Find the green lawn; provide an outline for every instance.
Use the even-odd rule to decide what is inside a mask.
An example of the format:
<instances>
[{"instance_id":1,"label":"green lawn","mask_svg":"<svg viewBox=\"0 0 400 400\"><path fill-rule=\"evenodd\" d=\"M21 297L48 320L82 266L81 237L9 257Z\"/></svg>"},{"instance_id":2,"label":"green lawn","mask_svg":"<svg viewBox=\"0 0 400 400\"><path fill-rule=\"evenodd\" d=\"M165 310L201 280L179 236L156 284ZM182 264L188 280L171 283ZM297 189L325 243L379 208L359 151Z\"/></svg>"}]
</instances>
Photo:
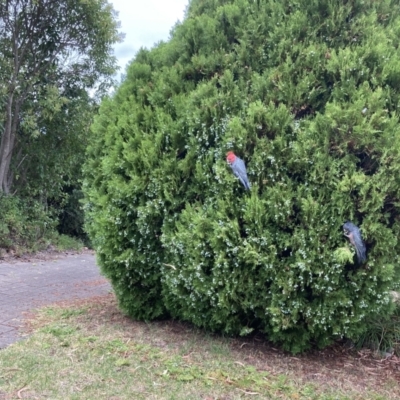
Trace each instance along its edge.
<instances>
[{"instance_id":1,"label":"green lawn","mask_svg":"<svg viewBox=\"0 0 400 400\"><path fill-rule=\"evenodd\" d=\"M67 306L56 306L42 309L28 325L30 333L29 338L0 351L0 399L146 399L295 399L391 399L400 398L400 390L395 378L373 367L373 361L367 366L356 359L342 354L336 356L333 350L296 357L286 354L256 339L226 339L205 334L185 324L174 322L160 322L148 324L129 320L118 312L113 295Z\"/></svg>"}]
</instances>

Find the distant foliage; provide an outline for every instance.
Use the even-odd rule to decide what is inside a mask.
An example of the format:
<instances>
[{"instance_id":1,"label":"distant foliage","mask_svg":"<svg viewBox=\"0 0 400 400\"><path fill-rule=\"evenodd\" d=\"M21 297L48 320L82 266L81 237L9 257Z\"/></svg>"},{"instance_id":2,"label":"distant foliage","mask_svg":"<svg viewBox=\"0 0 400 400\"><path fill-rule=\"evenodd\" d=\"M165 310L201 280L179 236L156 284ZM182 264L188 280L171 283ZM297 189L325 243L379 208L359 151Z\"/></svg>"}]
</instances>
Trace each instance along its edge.
<instances>
[{"instance_id":1,"label":"distant foliage","mask_svg":"<svg viewBox=\"0 0 400 400\"><path fill-rule=\"evenodd\" d=\"M17 248L22 252L36 249L45 245L42 238L62 248L69 242L57 233L56 227L59 221L60 232L76 235L83 239L83 212L71 190L81 190L82 167L91 123L98 108L99 99L113 86L117 64L113 51L114 44L121 41L122 37L118 30L120 25L111 3L106 0L7 0L0 3L0 194L15 197L15 201L8 197L0 198L0 248ZM8 212L2 211L3 206Z\"/></svg>"},{"instance_id":2,"label":"distant foliage","mask_svg":"<svg viewBox=\"0 0 400 400\"><path fill-rule=\"evenodd\" d=\"M104 101L95 122L85 168L85 197L86 225L104 272L111 280L123 310L135 318L150 319L168 314L214 331L245 335L256 329L294 353L315 345L322 347L341 337L357 338L365 329L365 320L390 311L389 291L399 286L400 220L400 130L399 119L400 91L400 9L395 1L355 0L351 2L319 0L305 1L191 0L185 21L174 28L169 41L149 50L141 49L127 71L127 77L114 96ZM367 247L367 265L357 266L354 250L343 235L342 224L348 219L360 227ZM232 150L246 162L252 189L246 193L225 162L226 151Z\"/></svg>"},{"instance_id":3,"label":"distant foliage","mask_svg":"<svg viewBox=\"0 0 400 400\"><path fill-rule=\"evenodd\" d=\"M84 230L84 216L81 201L83 197L82 191L73 187L64 188L67 195L66 201L61 203L58 218L58 224L57 229L60 234L67 235L81 240L89 244L88 238Z\"/></svg>"},{"instance_id":4,"label":"distant foliage","mask_svg":"<svg viewBox=\"0 0 400 400\"><path fill-rule=\"evenodd\" d=\"M44 211L43 207L39 202L32 200L22 199L16 196L12 196L0 195L0 256L3 251L11 251L18 254L22 251L36 251L46 247L49 233L53 232L55 223L51 218L49 214Z\"/></svg>"}]
</instances>

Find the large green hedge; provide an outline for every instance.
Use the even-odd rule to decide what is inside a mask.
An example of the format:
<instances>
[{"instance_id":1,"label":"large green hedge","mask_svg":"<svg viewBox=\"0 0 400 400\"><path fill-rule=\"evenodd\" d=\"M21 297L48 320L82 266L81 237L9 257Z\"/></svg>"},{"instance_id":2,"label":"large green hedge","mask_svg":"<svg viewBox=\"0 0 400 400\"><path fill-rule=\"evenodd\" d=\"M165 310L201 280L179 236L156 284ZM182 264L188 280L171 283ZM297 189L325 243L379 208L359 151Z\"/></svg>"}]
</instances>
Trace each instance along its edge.
<instances>
[{"instance_id":1,"label":"large green hedge","mask_svg":"<svg viewBox=\"0 0 400 400\"><path fill-rule=\"evenodd\" d=\"M128 68L126 78L112 98L105 100L93 127L93 136L85 169L86 225L103 271L111 280L123 310L135 318L148 319L169 315L211 330L244 335L256 329L295 353L315 343L322 347L338 337L356 337L364 328L364 318L390 310L388 291L399 285L400 134L399 121L400 55L400 9L394 0L335 0L191 0L184 22L174 27L169 41L139 52ZM369 255L366 265L359 266L341 228L346 219L361 227ZM246 193L225 162L226 151L232 150L246 162L252 189Z\"/></svg>"}]
</instances>

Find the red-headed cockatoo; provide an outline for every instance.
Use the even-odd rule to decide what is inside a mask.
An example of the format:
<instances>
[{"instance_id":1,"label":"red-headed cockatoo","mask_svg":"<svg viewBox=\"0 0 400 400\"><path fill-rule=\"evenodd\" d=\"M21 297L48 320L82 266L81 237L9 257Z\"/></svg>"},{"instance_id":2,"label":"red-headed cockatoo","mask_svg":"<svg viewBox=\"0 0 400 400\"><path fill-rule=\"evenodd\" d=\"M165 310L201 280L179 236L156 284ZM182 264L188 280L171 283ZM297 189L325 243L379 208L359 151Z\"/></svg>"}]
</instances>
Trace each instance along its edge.
<instances>
[{"instance_id":1,"label":"red-headed cockatoo","mask_svg":"<svg viewBox=\"0 0 400 400\"><path fill-rule=\"evenodd\" d=\"M244 161L238 157L231 151L229 151L226 158L228 163L232 169L232 170L234 174L240 181L242 183L246 190L250 190L251 186L248 179L247 174L246 167Z\"/></svg>"}]
</instances>

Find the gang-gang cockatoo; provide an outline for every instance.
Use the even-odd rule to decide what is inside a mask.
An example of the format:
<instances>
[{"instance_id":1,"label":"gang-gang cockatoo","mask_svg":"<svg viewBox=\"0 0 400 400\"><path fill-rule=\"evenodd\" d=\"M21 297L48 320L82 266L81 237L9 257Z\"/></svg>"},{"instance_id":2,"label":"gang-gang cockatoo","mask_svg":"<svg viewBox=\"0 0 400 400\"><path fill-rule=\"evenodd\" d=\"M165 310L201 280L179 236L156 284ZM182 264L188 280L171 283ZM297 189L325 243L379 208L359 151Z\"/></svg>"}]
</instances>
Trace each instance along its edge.
<instances>
[{"instance_id":1,"label":"gang-gang cockatoo","mask_svg":"<svg viewBox=\"0 0 400 400\"><path fill-rule=\"evenodd\" d=\"M232 170L234 174L240 181L242 183L246 190L250 190L251 186L249 181L247 175L246 167L244 161L235 155L233 151L229 151L226 158L228 163L232 169Z\"/></svg>"},{"instance_id":2,"label":"gang-gang cockatoo","mask_svg":"<svg viewBox=\"0 0 400 400\"><path fill-rule=\"evenodd\" d=\"M350 242L354 247L356 251L358 262L361 264L366 261L366 248L361 236L361 233L359 228L351 222L346 221L343 226L344 235L349 238Z\"/></svg>"}]
</instances>

